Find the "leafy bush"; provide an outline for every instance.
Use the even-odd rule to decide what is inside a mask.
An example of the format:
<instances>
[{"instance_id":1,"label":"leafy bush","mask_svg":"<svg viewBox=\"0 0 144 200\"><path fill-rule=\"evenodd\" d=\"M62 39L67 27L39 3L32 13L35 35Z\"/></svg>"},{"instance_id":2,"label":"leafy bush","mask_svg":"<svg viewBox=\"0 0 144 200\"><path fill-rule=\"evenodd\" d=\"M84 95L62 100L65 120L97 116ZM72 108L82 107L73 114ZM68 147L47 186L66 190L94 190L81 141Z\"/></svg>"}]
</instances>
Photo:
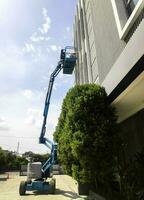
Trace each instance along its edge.
<instances>
[{"instance_id":1,"label":"leafy bush","mask_svg":"<svg viewBox=\"0 0 144 200\"><path fill-rule=\"evenodd\" d=\"M115 114L115 110L109 104L107 100L107 95L103 87L93 84L84 84L86 85L76 86L69 91L66 96L63 102L62 110L54 136L55 139L58 144L58 148L59 158L62 165L64 169L68 174L73 176L79 183L89 183L94 185L96 190L100 190L100 187L106 193L111 190L112 184L115 178L115 172L117 169L117 159L116 159L118 150L121 144L120 139L118 136L117 124L116 123L117 118Z\"/></svg>"},{"instance_id":2,"label":"leafy bush","mask_svg":"<svg viewBox=\"0 0 144 200\"><path fill-rule=\"evenodd\" d=\"M23 164L27 164L28 161L23 157L21 157L17 155L13 152L12 151L4 150L0 147L0 171L16 170L19 170L21 165Z\"/></svg>"},{"instance_id":3,"label":"leafy bush","mask_svg":"<svg viewBox=\"0 0 144 200\"><path fill-rule=\"evenodd\" d=\"M23 165L27 165L28 161L27 158L30 157L32 158L33 162L41 162L43 163L48 159L49 155L50 154L36 154L32 152L26 152L21 156L19 156L14 152L6 150L3 150L0 146L0 172L2 171L15 170L19 170L22 164Z\"/></svg>"},{"instance_id":4,"label":"leafy bush","mask_svg":"<svg viewBox=\"0 0 144 200\"><path fill-rule=\"evenodd\" d=\"M126 164L122 170L123 180L124 191L127 200L143 200L144 198L144 148L139 152L137 152L133 158L127 160Z\"/></svg>"},{"instance_id":5,"label":"leafy bush","mask_svg":"<svg viewBox=\"0 0 144 200\"><path fill-rule=\"evenodd\" d=\"M30 151L26 152L21 156L26 159L31 158L32 162L41 162L42 164L46 162L46 161L49 157L49 153L45 154L42 154L34 153Z\"/></svg>"}]
</instances>

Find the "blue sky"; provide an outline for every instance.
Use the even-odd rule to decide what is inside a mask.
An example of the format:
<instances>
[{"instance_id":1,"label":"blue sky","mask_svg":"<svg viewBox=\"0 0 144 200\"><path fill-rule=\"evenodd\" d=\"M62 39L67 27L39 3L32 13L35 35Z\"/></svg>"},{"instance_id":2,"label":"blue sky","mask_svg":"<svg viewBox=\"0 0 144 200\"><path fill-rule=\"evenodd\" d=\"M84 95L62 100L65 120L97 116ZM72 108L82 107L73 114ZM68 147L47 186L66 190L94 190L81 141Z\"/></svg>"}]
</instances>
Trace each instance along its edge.
<instances>
[{"instance_id":1,"label":"blue sky","mask_svg":"<svg viewBox=\"0 0 144 200\"><path fill-rule=\"evenodd\" d=\"M61 47L63 48L67 45L72 45L73 41L72 34L76 0L6 0L0 0L0 82L0 146L5 149L16 150L18 142L20 143L20 152L22 153L26 151L43 152L47 151L43 145L38 144L38 139L42 125L44 102L50 75L56 66L59 59ZM55 82L51 102L47 126L47 137L52 139L52 134L55 129L60 112L62 101L69 88L73 86L74 82L74 76L64 75L60 73Z\"/></svg>"}]
</instances>

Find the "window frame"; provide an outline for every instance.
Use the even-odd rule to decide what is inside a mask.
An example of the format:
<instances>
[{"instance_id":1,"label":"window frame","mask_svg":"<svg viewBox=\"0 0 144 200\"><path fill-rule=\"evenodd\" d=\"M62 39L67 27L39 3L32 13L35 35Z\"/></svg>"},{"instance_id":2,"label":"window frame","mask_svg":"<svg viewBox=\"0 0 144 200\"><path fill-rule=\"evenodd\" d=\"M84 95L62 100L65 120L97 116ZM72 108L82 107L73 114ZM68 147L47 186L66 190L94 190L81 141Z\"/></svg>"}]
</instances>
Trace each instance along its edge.
<instances>
[{"instance_id":1,"label":"window frame","mask_svg":"<svg viewBox=\"0 0 144 200\"><path fill-rule=\"evenodd\" d=\"M134 9L129 17L126 22L124 26L125 27L122 27L119 16L118 8L117 7L116 0L111 0L112 5L114 14L117 27L119 35L119 38L122 40L124 40L128 32L141 12L144 7L144 0L139 0L136 5Z\"/></svg>"}]
</instances>

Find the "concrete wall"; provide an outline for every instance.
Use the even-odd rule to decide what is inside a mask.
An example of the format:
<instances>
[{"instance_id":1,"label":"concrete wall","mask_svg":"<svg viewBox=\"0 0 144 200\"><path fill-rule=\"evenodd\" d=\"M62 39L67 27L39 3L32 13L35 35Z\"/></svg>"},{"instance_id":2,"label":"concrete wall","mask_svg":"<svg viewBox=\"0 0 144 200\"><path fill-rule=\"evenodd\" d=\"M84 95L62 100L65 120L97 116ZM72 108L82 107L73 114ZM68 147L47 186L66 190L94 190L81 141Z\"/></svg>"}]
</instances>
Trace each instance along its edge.
<instances>
[{"instance_id":1,"label":"concrete wall","mask_svg":"<svg viewBox=\"0 0 144 200\"><path fill-rule=\"evenodd\" d=\"M95 38L94 33L93 18L91 6L92 6L91 4L91 0L88 0L84 2L85 8L84 6L85 10L86 21L85 25L87 30L87 37L88 43L87 48L90 53L89 56L90 63L89 68L91 68L92 74L92 82L95 82L98 77L98 67L96 53Z\"/></svg>"},{"instance_id":2,"label":"concrete wall","mask_svg":"<svg viewBox=\"0 0 144 200\"><path fill-rule=\"evenodd\" d=\"M76 15L74 25L74 45L78 51L78 58L76 67L75 71L76 77L76 83L79 84L89 83L94 82L93 79L93 77L97 77L98 75L97 65L96 60L96 51L94 43L95 43L94 38L94 34L92 21L92 17L90 3L92 1L88 0L79 0L78 3L76 11Z\"/></svg>"},{"instance_id":3,"label":"concrete wall","mask_svg":"<svg viewBox=\"0 0 144 200\"><path fill-rule=\"evenodd\" d=\"M74 34L75 46L78 51L78 60L76 70L76 83L79 84L94 82L101 84L116 60L126 45L126 43L122 40L120 40L116 23L113 11L111 0L79 0L76 11L76 15L74 25Z\"/></svg>"},{"instance_id":4,"label":"concrete wall","mask_svg":"<svg viewBox=\"0 0 144 200\"><path fill-rule=\"evenodd\" d=\"M122 0L78 0L78 3L76 11L76 15L74 25L74 44L78 51L78 59L76 69L76 83L81 84L94 82L103 85L103 83L107 78L107 76L121 55L124 51L125 47L127 47L129 42L135 33L144 17L143 13L144 5L144 0L139 1L139 7L137 7L132 15L128 19L124 4ZM123 33L123 38L120 37L120 32ZM122 67L128 67L123 65L122 65ZM136 51L135 49L132 50Z\"/></svg>"},{"instance_id":5,"label":"concrete wall","mask_svg":"<svg viewBox=\"0 0 144 200\"><path fill-rule=\"evenodd\" d=\"M100 84L102 83L111 68L123 50L126 45L126 43L122 40L120 40L118 33L118 31L115 20L112 5L110 0L91 0L91 5L94 34L95 40L96 54L98 66L99 76L99 80Z\"/></svg>"}]
</instances>

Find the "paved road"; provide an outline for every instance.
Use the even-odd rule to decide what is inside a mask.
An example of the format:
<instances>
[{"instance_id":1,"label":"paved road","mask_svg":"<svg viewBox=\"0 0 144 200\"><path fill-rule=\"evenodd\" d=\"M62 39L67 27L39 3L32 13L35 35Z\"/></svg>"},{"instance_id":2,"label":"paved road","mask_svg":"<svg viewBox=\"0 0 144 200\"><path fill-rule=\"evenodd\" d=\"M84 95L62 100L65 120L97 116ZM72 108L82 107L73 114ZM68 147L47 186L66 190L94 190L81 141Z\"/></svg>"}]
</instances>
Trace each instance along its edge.
<instances>
[{"instance_id":1,"label":"paved road","mask_svg":"<svg viewBox=\"0 0 144 200\"><path fill-rule=\"evenodd\" d=\"M14 173L10 173L9 179L6 181L0 181L0 200L58 200L81 199L77 194L77 185L75 181L70 177L66 175L55 175L56 181L56 194L52 195L45 195L35 194L31 192L27 192L25 196L19 196L19 184L21 180L25 180L26 178L25 176L21 177L17 175L19 174Z\"/></svg>"}]
</instances>

